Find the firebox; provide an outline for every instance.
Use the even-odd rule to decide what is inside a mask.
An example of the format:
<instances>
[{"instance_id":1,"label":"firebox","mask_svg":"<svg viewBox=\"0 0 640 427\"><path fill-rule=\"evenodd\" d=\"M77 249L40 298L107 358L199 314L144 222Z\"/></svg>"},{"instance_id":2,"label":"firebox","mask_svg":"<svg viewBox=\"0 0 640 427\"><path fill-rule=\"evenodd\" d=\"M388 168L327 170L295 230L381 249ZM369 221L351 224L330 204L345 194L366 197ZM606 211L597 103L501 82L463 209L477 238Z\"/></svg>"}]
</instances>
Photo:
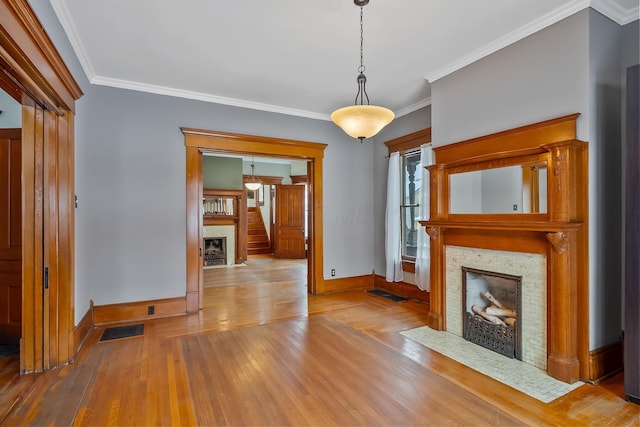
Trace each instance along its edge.
<instances>
[{"instance_id":1,"label":"firebox","mask_svg":"<svg viewBox=\"0 0 640 427\"><path fill-rule=\"evenodd\" d=\"M226 237L205 237L203 240L203 245L204 249L203 254L203 266L225 265L227 264L226 243Z\"/></svg>"},{"instance_id":2,"label":"firebox","mask_svg":"<svg viewBox=\"0 0 640 427\"><path fill-rule=\"evenodd\" d=\"M522 276L516 276L464 267L462 267L463 327L463 335L465 339L479 345L511 358L522 360L521 339L522 335L521 292Z\"/></svg>"}]
</instances>

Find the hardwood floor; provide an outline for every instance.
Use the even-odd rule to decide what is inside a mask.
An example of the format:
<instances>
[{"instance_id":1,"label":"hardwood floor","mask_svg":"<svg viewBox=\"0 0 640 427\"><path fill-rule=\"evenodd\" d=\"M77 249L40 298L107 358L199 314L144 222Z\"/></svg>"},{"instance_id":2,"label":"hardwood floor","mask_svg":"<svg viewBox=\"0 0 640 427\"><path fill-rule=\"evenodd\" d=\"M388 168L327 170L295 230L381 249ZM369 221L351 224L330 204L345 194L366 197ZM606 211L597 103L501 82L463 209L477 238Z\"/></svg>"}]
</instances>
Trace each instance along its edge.
<instances>
[{"instance_id":1,"label":"hardwood floor","mask_svg":"<svg viewBox=\"0 0 640 427\"><path fill-rule=\"evenodd\" d=\"M265 257L251 257L247 266L205 271L205 309L195 315L146 321L144 336L102 342L98 341L103 328L95 328L74 364L44 373L18 377L17 359L0 359L0 425L446 425L639 425L640 407L624 401L621 374L597 386L586 385L547 405L531 398L403 337L397 332L424 325L428 306L413 300L397 303L359 291L309 297L306 292L306 266L301 262L273 261Z\"/></svg>"}]
</instances>

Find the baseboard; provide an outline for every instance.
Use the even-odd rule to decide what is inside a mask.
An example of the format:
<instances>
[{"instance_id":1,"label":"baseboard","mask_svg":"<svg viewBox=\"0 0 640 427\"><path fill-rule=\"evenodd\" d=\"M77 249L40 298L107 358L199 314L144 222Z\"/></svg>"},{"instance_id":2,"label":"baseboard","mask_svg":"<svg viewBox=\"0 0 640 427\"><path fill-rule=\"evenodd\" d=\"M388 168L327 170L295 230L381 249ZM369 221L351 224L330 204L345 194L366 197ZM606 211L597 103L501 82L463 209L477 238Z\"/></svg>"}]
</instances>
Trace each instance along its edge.
<instances>
[{"instance_id":1,"label":"baseboard","mask_svg":"<svg viewBox=\"0 0 640 427\"><path fill-rule=\"evenodd\" d=\"M623 347L622 340L614 343L604 346L589 352L589 383L596 384L604 379L622 370L623 368Z\"/></svg>"},{"instance_id":2,"label":"baseboard","mask_svg":"<svg viewBox=\"0 0 640 427\"><path fill-rule=\"evenodd\" d=\"M186 297L177 297L173 298L132 302L95 306L93 310L93 322L95 326L118 323L146 320L158 318L177 316L186 314ZM154 314L148 314L148 309L152 305L154 309Z\"/></svg>"},{"instance_id":3,"label":"baseboard","mask_svg":"<svg viewBox=\"0 0 640 427\"><path fill-rule=\"evenodd\" d=\"M419 289L416 285L404 282L388 282L385 277L378 275L374 275L374 288L381 289L387 291L393 294L413 299L417 299L428 303L430 301L429 296L429 292Z\"/></svg>"},{"instance_id":4,"label":"baseboard","mask_svg":"<svg viewBox=\"0 0 640 427\"><path fill-rule=\"evenodd\" d=\"M71 359L74 360L80 349L89 335L93 326L93 301L90 301L90 306L89 308L80 321L72 330L72 352Z\"/></svg>"},{"instance_id":5,"label":"baseboard","mask_svg":"<svg viewBox=\"0 0 640 427\"><path fill-rule=\"evenodd\" d=\"M349 290L366 289L371 289L373 285L372 275L365 275L361 276L356 276L343 278L333 279L325 279L324 283L325 291L324 293L330 293Z\"/></svg>"}]
</instances>

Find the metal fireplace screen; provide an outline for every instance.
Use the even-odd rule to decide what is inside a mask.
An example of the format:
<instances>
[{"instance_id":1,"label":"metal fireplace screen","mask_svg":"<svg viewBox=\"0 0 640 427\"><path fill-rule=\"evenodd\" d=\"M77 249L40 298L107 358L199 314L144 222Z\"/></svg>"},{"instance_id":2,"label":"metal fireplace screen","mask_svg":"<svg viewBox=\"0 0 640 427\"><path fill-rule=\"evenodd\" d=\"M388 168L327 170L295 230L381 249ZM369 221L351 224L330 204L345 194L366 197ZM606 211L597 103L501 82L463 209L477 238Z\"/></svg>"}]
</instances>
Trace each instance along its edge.
<instances>
[{"instance_id":1,"label":"metal fireplace screen","mask_svg":"<svg viewBox=\"0 0 640 427\"><path fill-rule=\"evenodd\" d=\"M227 265L226 242L226 237L215 237L211 238L207 237L203 239L204 243L203 264L204 266L223 265Z\"/></svg>"},{"instance_id":2,"label":"metal fireplace screen","mask_svg":"<svg viewBox=\"0 0 640 427\"><path fill-rule=\"evenodd\" d=\"M521 359L521 322L521 287L522 277L462 267L463 287L463 334L465 339L476 344L511 358ZM487 316L488 307L496 308L496 304L501 308L510 311L509 317L511 317L507 323L507 316Z\"/></svg>"}]
</instances>

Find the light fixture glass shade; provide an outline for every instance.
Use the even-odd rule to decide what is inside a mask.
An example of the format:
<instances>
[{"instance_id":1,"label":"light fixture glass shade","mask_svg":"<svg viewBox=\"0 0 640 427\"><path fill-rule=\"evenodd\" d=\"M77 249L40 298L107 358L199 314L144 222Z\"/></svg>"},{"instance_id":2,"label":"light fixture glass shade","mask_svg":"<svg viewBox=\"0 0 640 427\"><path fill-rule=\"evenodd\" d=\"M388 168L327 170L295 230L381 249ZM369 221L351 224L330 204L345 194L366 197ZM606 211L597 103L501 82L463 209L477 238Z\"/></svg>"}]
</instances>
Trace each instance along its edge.
<instances>
[{"instance_id":1,"label":"light fixture glass shade","mask_svg":"<svg viewBox=\"0 0 640 427\"><path fill-rule=\"evenodd\" d=\"M261 182L245 182L245 184L244 184L247 189L254 191L259 189L261 184Z\"/></svg>"},{"instance_id":2,"label":"light fixture glass shade","mask_svg":"<svg viewBox=\"0 0 640 427\"><path fill-rule=\"evenodd\" d=\"M393 120L395 116L391 110L383 107L371 105L354 105L341 108L335 111L331 115L331 120L351 137L360 139L369 138L375 135Z\"/></svg>"}]
</instances>

